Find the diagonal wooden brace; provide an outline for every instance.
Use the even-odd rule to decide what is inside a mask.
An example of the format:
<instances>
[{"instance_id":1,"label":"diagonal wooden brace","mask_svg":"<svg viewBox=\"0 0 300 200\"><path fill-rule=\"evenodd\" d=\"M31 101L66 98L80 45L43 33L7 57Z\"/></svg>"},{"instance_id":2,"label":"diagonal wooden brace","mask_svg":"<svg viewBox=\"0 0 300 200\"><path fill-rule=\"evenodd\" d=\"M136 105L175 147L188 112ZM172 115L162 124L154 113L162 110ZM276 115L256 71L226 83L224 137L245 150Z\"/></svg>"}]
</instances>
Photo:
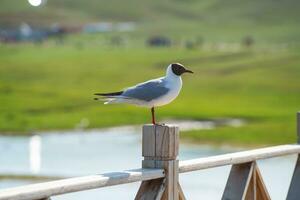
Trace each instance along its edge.
<instances>
[{"instance_id":1,"label":"diagonal wooden brace","mask_svg":"<svg viewBox=\"0 0 300 200\"><path fill-rule=\"evenodd\" d=\"M294 171L291 182L288 193L287 198L287 200L299 200L300 198L300 192L299 188L300 184L300 154L298 154L297 160ZM300 144L300 112L298 112L297 115L297 128L298 144Z\"/></svg>"},{"instance_id":2,"label":"diagonal wooden brace","mask_svg":"<svg viewBox=\"0 0 300 200\"><path fill-rule=\"evenodd\" d=\"M300 198L300 188L299 190L300 182L300 155L298 155L298 156L294 171L290 185L287 197L286 199L289 200L299 200Z\"/></svg>"},{"instance_id":3,"label":"diagonal wooden brace","mask_svg":"<svg viewBox=\"0 0 300 200\"><path fill-rule=\"evenodd\" d=\"M230 173L222 198L222 200L270 200L270 197L268 193L264 183L260 172L257 166L256 162L248 162L250 163L237 164L232 166Z\"/></svg>"}]
</instances>

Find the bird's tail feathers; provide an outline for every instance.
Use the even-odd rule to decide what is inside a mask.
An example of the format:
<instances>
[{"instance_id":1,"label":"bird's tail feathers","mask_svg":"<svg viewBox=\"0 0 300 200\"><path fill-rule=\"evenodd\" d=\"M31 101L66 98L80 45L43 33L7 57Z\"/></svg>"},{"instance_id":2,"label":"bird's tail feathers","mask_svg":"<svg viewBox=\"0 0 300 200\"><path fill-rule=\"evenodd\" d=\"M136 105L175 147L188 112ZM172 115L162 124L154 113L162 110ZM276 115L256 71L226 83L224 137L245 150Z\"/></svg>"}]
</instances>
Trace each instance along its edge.
<instances>
[{"instance_id":1,"label":"bird's tail feathers","mask_svg":"<svg viewBox=\"0 0 300 200\"><path fill-rule=\"evenodd\" d=\"M96 93L98 94L94 94L99 96L101 97L97 97L93 99L95 100L104 101L104 104L111 104L124 103L129 102L131 98L129 97L122 96L120 95L116 95L120 93L108 93L102 94Z\"/></svg>"},{"instance_id":2,"label":"bird's tail feathers","mask_svg":"<svg viewBox=\"0 0 300 200\"><path fill-rule=\"evenodd\" d=\"M105 97L111 97L118 96L122 95L123 91L119 91L119 92L104 93L95 93L94 95Z\"/></svg>"},{"instance_id":3,"label":"bird's tail feathers","mask_svg":"<svg viewBox=\"0 0 300 200\"><path fill-rule=\"evenodd\" d=\"M93 95L100 96L93 99L96 100L104 101L104 104L109 104L115 102L116 100L117 99L121 97L120 95L122 95L123 91L118 91L120 92L103 93L96 93Z\"/></svg>"}]
</instances>

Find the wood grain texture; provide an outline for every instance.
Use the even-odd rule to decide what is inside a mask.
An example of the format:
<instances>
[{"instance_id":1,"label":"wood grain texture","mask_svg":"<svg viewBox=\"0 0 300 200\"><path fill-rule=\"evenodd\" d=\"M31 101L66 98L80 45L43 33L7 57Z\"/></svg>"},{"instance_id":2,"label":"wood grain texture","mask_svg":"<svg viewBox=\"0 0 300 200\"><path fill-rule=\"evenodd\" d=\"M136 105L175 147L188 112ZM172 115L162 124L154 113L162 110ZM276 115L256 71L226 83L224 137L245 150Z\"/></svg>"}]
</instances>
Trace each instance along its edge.
<instances>
[{"instance_id":1,"label":"wood grain texture","mask_svg":"<svg viewBox=\"0 0 300 200\"><path fill-rule=\"evenodd\" d=\"M161 200L162 198L162 196L166 188L165 179L154 179L156 180L143 181L136 195L135 200Z\"/></svg>"},{"instance_id":2,"label":"wood grain texture","mask_svg":"<svg viewBox=\"0 0 300 200\"><path fill-rule=\"evenodd\" d=\"M178 127L171 125L173 126L165 125L145 125L143 128L143 141L142 154L146 159L163 160L173 160L177 158L178 154L179 135L179 131Z\"/></svg>"},{"instance_id":3,"label":"wood grain texture","mask_svg":"<svg viewBox=\"0 0 300 200\"><path fill-rule=\"evenodd\" d=\"M255 161L250 163L248 163L233 165L223 194L222 200L271 200L270 196L267 190L262 177L259 169Z\"/></svg>"},{"instance_id":4,"label":"wood grain texture","mask_svg":"<svg viewBox=\"0 0 300 200\"><path fill-rule=\"evenodd\" d=\"M172 199L178 199L177 196L178 191L177 186L178 178L178 165L179 161L177 160L167 160L169 161L161 160L163 161L157 160L143 160L142 165L143 167L147 167L155 168L164 169L166 179L167 179L166 183L167 187L166 192L171 193Z\"/></svg>"},{"instance_id":5,"label":"wood grain texture","mask_svg":"<svg viewBox=\"0 0 300 200\"><path fill-rule=\"evenodd\" d=\"M86 176L75 178L70 178L61 180L35 184L24 186L17 187L9 189L5 189L0 191L0 200L23 200L42 199L47 198L51 196L68 193L81 191L103 187L122 184L141 181L148 180L156 179L165 177L164 170L162 169L137 169L133 170L129 170L125 171L108 173L90 176Z\"/></svg>"},{"instance_id":6,"label":"wood grain texture","mask_svg":"<svg viewBox=\"0 0 300 200\"><path fill-rule=\"evenodd\" d=\"M177 186L178 180L178 169L179 161L177 160L179 144L179 131L178 127L174 126L166 125L145 125L143 128L143 136L142 140L143 148L142 155L144 156L144 160L142 162L142 168L155 168L164 169L165 174L164 185L164 189L163 193L161 197L162 200L179 200L179 194ZM146 188L142 188L151 185L152 181L146 181L141 184L138 194L137 193L136 199L141 199L141 192L143 192L143 199L149 199L153 198L153 191L158 192L155 190L149 190ZM163 186L156 185L157 189L158 188ZM158 184L163 184L161 183L155 183Z\"/></svg>"},{"instance_id":7,"label":"wood grain texture","mask_svg":"<svg viewBox=\"0 0 300 200\"><path fill-rule=\"evenodd\" d=\"M144 127L143 125L142 140L142 155L145 157L155 157L156 152L155 151L155 128L153 126L145 125Z\"/></svg>"},{"instance_id":8,"label":"wood grain texture","mask_svg":"<svg viewBox=\"0 0 300 200\"><path fill-rule=\"evenodd\" d=\"M183 173L193 171L211 168L228 165L245 163L250 162L257 160L275 157L287 155L292 154L296 154L300 153L300 145L296 144L291 144L289 145L282 145L276 146L245 151L234 153L225 154L216 156L212 156L208 157L179 162L179 173Z\"/></svg>"},{"instance_id":9,"label":"wood grain texture","mask_svg":"<svg viewBox=\"0 0 300 200\"><path fill-rule=\"evenodd\" d=\"M181 186L179 183L179 181L177 185L177 186L179 194L179 200L186 200L186 199Z\"/></svg>"},{"instance_id":10,"label":"wood grain texture","mask_svg":"<svg viewBox=\"0 0 300 200\"><path fill-rule=\"evenodd\" d=\"M229 177L226 184L224 192L222 198L222 200L241 200L245 199L248 187L249 186L253 170L254 170L254 164L252 163L242 163L244 164L233 165L231 169Z\"/></svg>"},{"instance_id":11,"label":"wood grain texture","mask_svg":"<svg viewBox=\"0 0 300 200\"><path fill-rule=\"evenodd\" d=\"M259 200L271 200L270 196L265 185L259 169L256 163L255 169L255 173L253 174L256 180L255 183L255 192L256 198L254 199Z\"/></svg>"},{"instance_id":12,"label":"wood grain texture","mask_svg":"<svg viewBox=\"0 0 300 200\"><path fill-rule=\"evenodd\" d=\"M159 126L147 125L143 127L143 148L142 152L144 159L142 162L143 169L129 170L117 172L59 180L2 190L0 192L0 200L16 200L39 199L47 199L51 196L115 185L140 181L143 181L135 199L179 200L185 200L183 192L178 180L178 173L181 173L233 164L222 199L230 200L241 199L246 199L269 200L270 197L267 191L255 160L263 159L297 153L298 157L288 195L286 200L298 200L300 196L300 192L299 188L300 182L300 157L299 159L300 148L300 144L290 145L283 145L240 152L189 160L178 163L179 133L178 127L172 126ZM297 133L300 137L300 113L298 113L297 124Z\"/></svg>"},{"instance_id":13,"label":"wood grain texture","mask_svg":"<svg viewBox=\"0 0 300 200\"><path fill-rule=\"evenodd\" d=\"M248 189L246 190L246 194L244 199L247 200L256 200L256 177L254 174L250 179L250 181L248 185Z\"/></svg>"},{"instance_id":14,"label":"wood grain texture","mask_svg":"<svg viewBox=\"0 0 300 200\"><path fill-rule=\"evenodd\" d=\"M179 199L179 195L177 186L178 178L178 162L177 160L174 160L170 161L161 161L161 164L164 169L165 169L166 175L166 189L162 197L163 200L177 200Z\"/></svg>"},{"instance_id":15,"label":"wood grain texture","mask_svg":"<svg viewBox=\"0 0 300 200\"><path fill-rule=\"evenodd\" d=\"M297 160L295 166L292 178L289 188L287 196L287 200L296 200L300 199L300 189L299 191L300 183L300 154L298 154ZM297 115L297 130L298 144L300 144L300 112L298 112Z\"/></svg>"},{"instance_id":16,"label":"wood grain texture","mask_svg":"<svg viewBox=\"0 0 300 200\"><path fill-rule=\"evenodd\" d=\"M300 198L300 166L300 156L298 153L298 156L294 170L291 182L289 188L287 196L287 200L299 200Z\"/></svg>"}]
</instances>

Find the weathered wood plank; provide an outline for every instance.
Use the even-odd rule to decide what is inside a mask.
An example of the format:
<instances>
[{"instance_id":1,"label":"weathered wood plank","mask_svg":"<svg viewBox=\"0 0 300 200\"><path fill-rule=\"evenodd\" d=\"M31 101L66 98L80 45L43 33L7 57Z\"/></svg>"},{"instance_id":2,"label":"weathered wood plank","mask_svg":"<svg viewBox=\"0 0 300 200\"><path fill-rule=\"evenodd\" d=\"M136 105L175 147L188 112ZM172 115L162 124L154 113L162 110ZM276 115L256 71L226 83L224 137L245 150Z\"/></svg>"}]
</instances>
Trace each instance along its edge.
<instances>
[{"instance_id":1,"label":"weathered wood plank","mask_svg":"<svg viewBox=\"0 0 300 200\"><path fill-rule=\"evenodd\" d=\"M299 190L300 184L300 156L298 153L298 156L294 170L291 182L289 188L287 196L287 200L299 200L300 198L300 188Z\"/></svg>"},{"instance_id":2,"label":"weathered wood plank","mask_svg":"<svg viewBox=\"0 0 300 200\"><path fill-rule=\"evenodd\" d=\"M0 200L4 200L42 199L46 199L51 196L97 188L134 182L143 181L142 186L155 188L156 199L185 199L181 188L179 184L173 184L178 182L178 162L176 159L178 154L179 132L177 127L173 126L165 128L162 126L154 126L150 125L143 128L143 131L150 134L143 134L143 155L145 159L143 162L143 167L150 168L161 168L159 169L141 169L102 174L98 175L66 179L8 189L0 190ZM249 162L254 162L259 159L263 159L297 153L300 154L300 145L283 145L240 152L185 161L179 163L179 172L181 173L215 167L233 164L246 164ZM246 184L251 185L257 185L257 187L248 188L247 192L243 194L245 198L269 199L269 197L259 172L252 174L252 179ZM300 182L300 162L299 157L295 169L294 174L288 196L288 200L299 199L300 193L298 189ZM300 139L300 113L298 113L298 136ZM164 197L166 190L168 195ZM156 179L165 180L162 182ZM172 186L174 188L169 190ZM144 188L142 191L146 191Z\"/></svg>"},{"instance_id":3,"label":"weathered wood plank","mask_svg":"<svg viewBox=\"0 0 300 200\"><path fill-rule=\"evenodd\" d=\"M237 164L232 166L230 173L222 198L222 200L271 200L271 199L263 181L260 171L255 161L250 163Z\"/></svg>"},{"instance_id":4,"label":"weathered wood plank","mask_svg":"<svg viewBox=\"0 0 300 200\"><path fill-rule=\"evenodd\" d=\"M163 194L166 188L165 179L154 179L156 180L152 180L144 181L142 182L140 187L135 198L135 200L161 200Z\"/></svg>"},{"instance_id":5,"label":"weathered wood plank","mask_svg":"<svg viewBox=\"0 0 300 200\"><path fill-rule=\"evenodd\" d=\"M152 126L145 125L144 127L143 125L142 138L142 155L145 157L155 157L156 152L155 151L155 128Z\"/></svg>"},{"instance_id":6,"label":"weathered wood plank","mask_svg":"<svg viewBox=\"0 0 300 200\"><path fill-rule=\"evenodd\" d=\"M178 178L178 160L143 160L142 165L143 167L158 168L163 168L165 171L166 183L165 181L166 187L165 191L162 197L162 199L170 199L175 200L179 199L179 194L177 186Z\"/></svg>"},{"instance_id":7,"label":"weathered wood plank","mask_svg":"<svg viewBox=\"0 0 300 200\"><path fill-rule=\"evenodd\" d=\"M145 125L143 129L143 136L142 141L143 147L143 153L144 159L142 162L142 168L157 168L164 169L165 174L164 185L164 191L161 197L161 200L179 200L179 193L177 188L178 176L178 165L180 163L176 160L178 155L179 131L178 127L174 126L166 125ZM157 193L157 190L150 189L144 188L151 185L151 181L146 181L141 184L139 191L136 196L136 200L145 199L153 199L153 191ZM156 183L156 188L162 188L161 183Z\"/></svg>"},{"instance_id":8,"label":"weathered wood plank","mask_svg":"<svg viewBox=\"0 0 300 200\"><path fill-rule=\"evenodd\" d=\"M246 194L244 199L247 200L256 200L256 176L257 175L253 174L248 185L248 190L247 188Z\"/></svg>"},{"instance_id":9,"label":"weathered wood plank","mask_svg":"<svg viewBox=\"0 0 300 200\"><path fill-rule=\"evenodd\" d=\"M264 159L292 154L300 153L300 145L296 144L292 144L288 145L282 145L271 147L256 149L252 150L226 154L221 155L202 158L183 161L179 162L179 173L183 173L193 171L211 168L221 166L251 162L257 160Z\"/></svg>"},{"instance_id":10,"label":"weathered wood plank","mask_svg":"<svg viewBox=\"0 0 300 200\"><path fill-rule=\"evenodd\" d=\"M143 132L142 137L143 135L142 144L143 144L142 149L142 156L146 158L144 159L163 160L175 160L178 155L179 132L179 131L178 127L174 126L166 125L145 125L143 128Z\"/></svg>"},{"instance_id":11,"label":"weathered wood plank","mask_svg":"<svg viewBox=\"0 0 300 200\"><path fill-rule=\"evenodd\" d=\"M161 178L165 177L164 170L162 169L137 169L131 170L118 172L108 173L90 176L87 176L75 178L71 178L43 183L33 184L27 186L23 186L10 189L5 189L0 191L0 200L24 200L41 199L56 195L74 192L92 189L109 186L135 182L148 180Z\"/></svg>"},{"instance_id":12,"label":"weathered wood plank","mask_svg":"<svg viewBox=\"0 0 300 200\"><path fill-rule=\"evenodd\" d=\"M254 163L242 163L244 164L233 165L231 169L229 177L226 184L224 192L222 198L222 200L241 200L245 199L248 187L249 186L252 175L254 168Z\"/></svg>"},{"instance_id":13,"label":"weathered wood plank","mask_svg":"<svg viewBox=\"0 0 300 200\"><path fill-rule=\"evenodd\" d=\"M177 186L178 178L178 171L175 170L178 170L178 160L172 160L170 161L160 161L161 164L160 164L163 169L164 167L166 174L166 189L162 197L162 200L177 200L179 199L179 195Z\"/></svg>"},{"instance_id":14,"label":"weathered wood plank","mask_svg":"<svg viewBox=\"0 0 300 200\"><path fill-rule=\"evenodd\" d=\"M164 177L164 173L162 169L143 169L145 170L138 169L141 171L120 172L84 177L68 179L57 181L38 184L3 190L0 191L0 200L7 199L39 199L60 194L72 192L80 191L102 187L127 183L138 181L147 180ZM209 157L207 158L196 159L180 162L179 167L179 171L180 173L204 169L231 164L236 164L251 161L296 153L300 153L300 145L282 145L278 146L242 152ZM293 178L289 192L288 199L293 200L292 196L299 197L300 195L291 191L299 192L298 187L300 183L299 179ZM300 162L298 158L297 164L295 168L294 177L300 177Z\"/></svg>"},{"instance_id":15,"label":"weathered wood plank","mask_svg":"<svg viewBox=\"0 0 300 200\"><path fill-rule=\"evenodd\" d=\"M181 186L179 183L179 181L177 185L177 186L179 194L179 200L186 200L186 199Z\"/></svg>"},{"instance_id":16,"label":"weathered wood plank","mask_svg":"<svg viewBox=\"0 0 300 200\"><path fill-rule=\"evenodd\" d=\"M255 199L260 200L271 200L270 196L265 185L259 169L256 164L254 176L256 180L255 181Z\"/></svg>"},{"instance_id":17,"label":"weathered wood plank","mask_svg":"<svg viewBox=\"0 0 300 200\"><path fill-rule=\"evenodd\" d=\"M287 200L296 200L300 199L300 192L299 188L300 184L300 154L298 154L298 155L292 178L289 189L287 197ZM300 144L300 112L298 112L297 115L297 130L298 144Z\"/></svg>"}]
</instances>

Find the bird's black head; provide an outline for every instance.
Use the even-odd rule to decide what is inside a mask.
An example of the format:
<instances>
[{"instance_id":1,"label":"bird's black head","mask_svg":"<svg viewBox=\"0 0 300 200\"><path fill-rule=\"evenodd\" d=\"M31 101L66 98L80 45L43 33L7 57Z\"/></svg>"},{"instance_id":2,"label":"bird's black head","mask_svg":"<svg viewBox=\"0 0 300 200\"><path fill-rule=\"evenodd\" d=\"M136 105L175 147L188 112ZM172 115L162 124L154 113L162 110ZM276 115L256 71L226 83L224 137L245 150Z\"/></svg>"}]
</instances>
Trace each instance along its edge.
<instances>
[{"instance_id":1,"label":"bird's black head","mask_svg":"<svg viewBox=\"0 0 300 200\"><path fill-rule=\"evenodd\" d=\"M175 75L180 76L184 73L194 73L190 70L187 70L182 64L178 63L173 63L175 64L171 64L172 71Z\"/></svg>"}]
</instances>

